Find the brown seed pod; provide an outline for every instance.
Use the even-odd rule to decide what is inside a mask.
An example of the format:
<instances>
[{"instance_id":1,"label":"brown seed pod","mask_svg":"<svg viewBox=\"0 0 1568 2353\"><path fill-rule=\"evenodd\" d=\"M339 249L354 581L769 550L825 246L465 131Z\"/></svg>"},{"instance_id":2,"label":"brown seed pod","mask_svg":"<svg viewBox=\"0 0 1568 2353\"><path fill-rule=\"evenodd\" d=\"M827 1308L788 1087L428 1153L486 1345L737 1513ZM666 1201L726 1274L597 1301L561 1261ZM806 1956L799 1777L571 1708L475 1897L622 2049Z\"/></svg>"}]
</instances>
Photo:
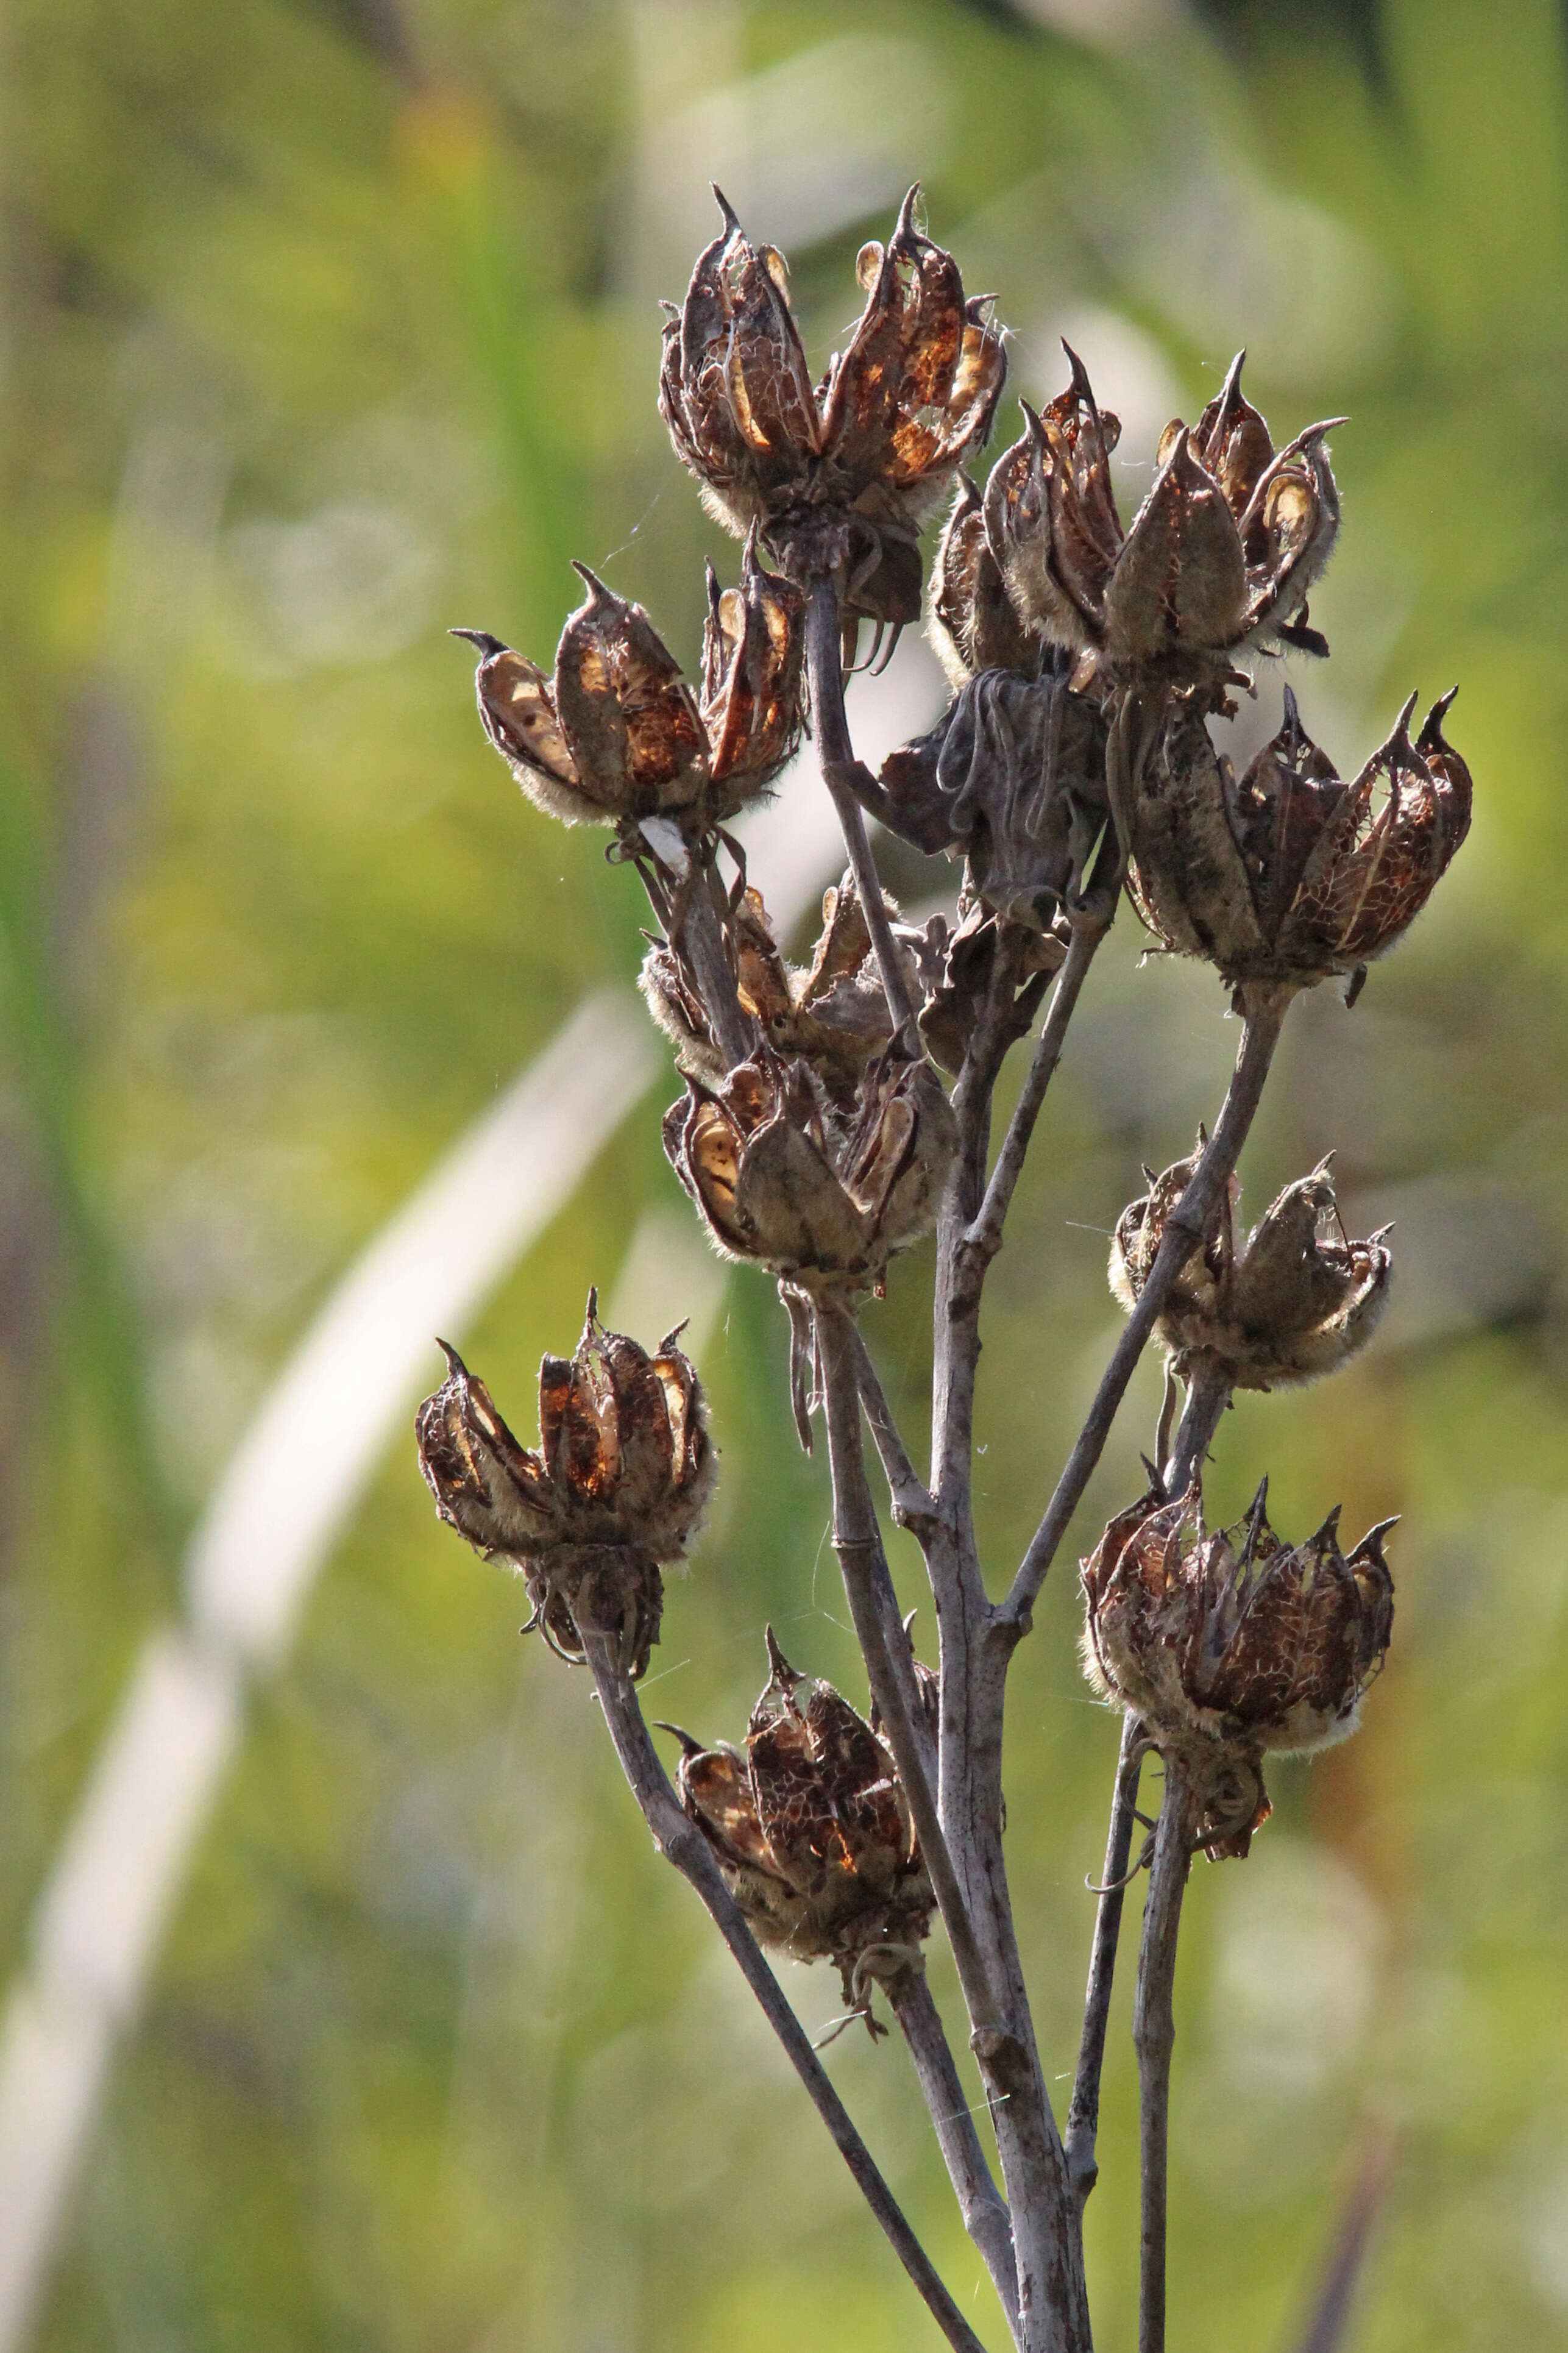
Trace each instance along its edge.
<instances>
[{"instance_id":1,"label":"brown seed pod","mask_svg":"<svg viewBox=\"0 0 1568 2353\"><path fill-rule=\"evenodd\" d=\"M1392 1261L1382 1231L1358 1242L1344 1235L1330 1169L1331 1155L1307 1176L1287 1187L1249 1235L1239 1221L1239 1187L1233 1177L1211 1218L1208 1233L1175 1279L1154 1330L1184 1380L1211 1368L1231 1388L1262 1390L1310 1381L1339 1368L1367 1344L1386 1303ZM1128 1206L1117 1222L1110 1258L1110 1289L1130 1313L1142 1291L1172 1213L1194 1173L1205 1142L1201 1134L1194 1155L1151 1178L1149 1191Z\"/></svg>"},{"instance_id":2,"label":"brown seed pod","mask_svg":"<svg viewBox=\"0 0 1568 2353\"><path fill-rule=\"evenodd\" d=\"M956 1140L952 1111L930 1064L884 1056L867 1068L847 1113L832 1104L807 1061L786 1061L769 1047L731 1071L713 1089L689 1080L689 1097L672 1106L664 1122L665 1150L718 1246L728 1255L762 1264L812 1294L883 1284L889 1258L931 1230Z\"/></svg>"},{"instance_id":3,"label":"brown seed pod","mask_svg":"<svg viewBox=\"0 0 1568 2353\"><path fill-rule=\"evenodd\" d=\"M785 1662L770 1628L767 1632L770 1680L752 1711L743 1754L726 1742L708 1747L669 1725L682 1749L677 1781L683 1809L710 1842L732 1894L760 1941L805 1961L829 1957L841 1968L847 2003L864 2012L868 1977L918 1964L920 1944L929 1932L934 1901L893 1759L879 1736L830 1685L803 1677Z\"/></svg>"},{"instance_id":4,"label":"brown seed pod","mask_svg":"<svg viewBox=\"0 0 1568 2353\"><path fill-rule=\"evenodd\" d=\"M758 797L794 752L799 734L805 603L799 589L762 568L748 543L740 589L721 594L712 581L700 705L641 607L618 597L582 565L574 566L590 589L586 603L569 617L558 647L553 679L488 633L457 629L480 649L475 687L484 730L536 806L564 821L629 825L663 817L703 831Z\"/></svg>"},{"instance_id":5,"label":"brown seed pod","mask_svg":"<svg viewBox=\"0 0 1568 2353\"><path fill-rule=\"evenodd\" d=\"M858 265L867 303L848 345L814 390L788 298L786 265L773 248L752 247L722 196L723 230L699 258L684 303L666 326L658 401L674 445L715 514L739 534L758 522L777 550L805 546L807 568L844 566L848 609L900 625L920 617L919 528L934 510L967 451L984 446L1005 372L1002 336L964 295L955 262L915 227L912 189L888 247L866 246Z\"/></svg>"},{"instance_id":6,"label":"brown seed pod","mask_svg":"<svg viewBox=\"0 0 1568 2353\"><path fill-rule=\"evenodd\" d=\"M1203 1842L1214 1852L1245 1852L1247 1841L1267 1811L1259 1762L1266 1753L1305 1753L1333 1745L1356 1728L1362 1699L1383 1663L1392 1632L1394 1593L1381 1543L1393 1521L1372 1529L1347 1556L1339 1547L1336 1510L1312 1537L1287 1546L1268 1525L1265 1481L1246 1520L1213 1535L1205 1529L1197 1479L1184 1495L1168 1501L1157 1488L1110 1521L1092 1557L1081 1564L1085 1672L1102 1694L1143 1721L1156 1747L1176 1747L1206 1776L1209 1794Z\"/></svg>"},{"instance_id":7,"label":"brown seed pod","mask_svg":"<svg viewBox=\"0 0 1568 2353\"><path fill-rule=\"evenodd\" d=\"M1110 459L1120 437L1119 420L1099 407L1082 364L1069 349L1070 386L1038 416L1026 406L1025 435L996 462L984 496L987 540L1013 604L1026 623L1111 677L1160 670L1173 679L1221 677L1243 649L1284 645L1327 651L1306 624L1307 593L1328 560L1339 524L1338 496L1322 441L1336 419L1313 426L1276 454L1262 417L1240 395L1241 355L1193 430L1175 420L1161 438L1156 480L1129 529L1123 531L1110 482Z\"/></svg>"},{"instance_id":8,"label":"brown seed pod","mask_svg":"<svg viewBox=\"0 0 1568 2353\"><path fill-rule=\"evenodd\" d=\"M717 1467L698 1375L669 1336L650 1357L634 1340L603 1329L592 1293L584 1332L573 1359L543 1358L540 1379L540 1448L522 1448L497 1410L486 1387L444 1343L449 1375L416 1417L420 1461L440 1515L486 1556L506 1559L523 1573L547 1640L564 1655L580 1658L582 1620L619 1630L627 1670L640 1675L658 1631L662 1592L658 1563L681 1559L711 1495Z\"/></svg>"},{"instance_id":9,"label":"brown seed pod","mask_svg":"<svg viewBox=\"0 0 1568 2353\"><path fill-rule=\"evenodd\" d=\"M1229 761L1215 752L1196 705L1179 706L1140 777L1134 800L1130 890L1142 918L1167 947L1212 961L1231 986L1255 980L1308 987L1327 976L1353 975L1394 943L1423 907L1468 831L1472 790L1468 769L1441 733L1453 691L1435 702L1415 743L1407 733L1415 697L1407 702L1391 735L1352 782L1343 782L1301 726L1294 698L1286 689L1284 724L1237 782Z\"/></svg>"}]
</instances>

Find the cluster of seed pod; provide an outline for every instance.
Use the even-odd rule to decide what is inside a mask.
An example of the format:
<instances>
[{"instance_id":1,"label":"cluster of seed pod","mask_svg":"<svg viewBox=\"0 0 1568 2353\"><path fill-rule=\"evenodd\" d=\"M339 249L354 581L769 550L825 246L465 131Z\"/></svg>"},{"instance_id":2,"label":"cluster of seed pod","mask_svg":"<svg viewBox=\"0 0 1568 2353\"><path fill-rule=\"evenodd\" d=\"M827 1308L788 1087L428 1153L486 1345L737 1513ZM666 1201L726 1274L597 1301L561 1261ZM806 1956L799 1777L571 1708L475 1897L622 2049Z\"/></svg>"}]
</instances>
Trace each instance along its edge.
<instances>
[{"instance_id":1,"label":"cluster of seed pod","mask_svg":"<svg viewBox=\"0 0 1568 2353\"><path fill-rule=\"evenodd\" d=\"M1107 923L1122 891L1162 945L1206 960L1239 998L1360 977L1418 913L1467 831L1471 780L1444 735L1445 696L1412 741L1408 705L1385 745L1347 783L1307 736L1288 691L1281 730L1239 776L1210 732L1251 684L1242 660L1328 652L1307 602L1335 543L1340 511L1324 421L1278 448L1234 366L1196 422L1165 428L1147 497L1124 526L1110 472L1121 429L1070 350L1068 386L1037 413L980 484L963 470L988 440L1006 374L1003 332L917 221L912 190L889 241L859 255L863 310L844 350L813 383L778 252L751 241L729 206L665 328L658 404L712 514L742 542L737 586L710 571L700 681L689 684L647 614L588 573L549 672L478 630L480 720L531 799L554 818L606 824L647 879L658 917L641 985L686 1085L664 1119L665 1151L718 1249L777 1278L795 1326L801 1429L811 1314L883 1286L890 1257L931 1229L955 1155L955 1120L939 1071L958 1072L983 1018L1024 1033L1080 918ZM1197 1478L1118 1514L1083 1571L1091 1672L1158 1744L1204 1753L1210 1852L1241 1852L1264 1810L1260 1758L1347 1730L1388 1641L1393 1598L1377 1531L1345 1557L1330 1524L1304 1546L1284 1546L1258 1506L1238 1531L1205 1532ZM593 1308L575 1356L543 1365L539 1451L521 1448L459 1359L419 1414L420 1454L440 1513L479 1548L522 1568L545 1640L570 1660L604 1634L629 1675L644 1672L663 1607L660 1565L682 1557L710 1490L715 1467L698 1378L670 1336L653 1355L598 1325ZM742 1750L680 1736L679 1796L759 1936L841 1966L849 2001L926 1934L931 1898L896 1771L878 1735L829 1687L795 1675L770 1640L771 1675ZM952 696L934 728L847 780L867 810L919 849L963 861L956 915L915 927L862 903L852 872L826 898L822 934L805 965L785 960L757 890L720 877L728 821L774 786L822 698L816 601L830 588L847 670L861 622L898 630L921 616L921 532L947 501L924 610ZM1342 1365L1368 1338L1387 1294L1388 1250L1344 1236L1326 1161L1244 1233L1232 1179L1167 1293L1155 1328L1176 1376L1220 1393L1302 1381ZM1132 1309L1196 1170L1196 1155L1155 1176L1117 1225L1111 1282Z\"/></svg>"}]
</instances>

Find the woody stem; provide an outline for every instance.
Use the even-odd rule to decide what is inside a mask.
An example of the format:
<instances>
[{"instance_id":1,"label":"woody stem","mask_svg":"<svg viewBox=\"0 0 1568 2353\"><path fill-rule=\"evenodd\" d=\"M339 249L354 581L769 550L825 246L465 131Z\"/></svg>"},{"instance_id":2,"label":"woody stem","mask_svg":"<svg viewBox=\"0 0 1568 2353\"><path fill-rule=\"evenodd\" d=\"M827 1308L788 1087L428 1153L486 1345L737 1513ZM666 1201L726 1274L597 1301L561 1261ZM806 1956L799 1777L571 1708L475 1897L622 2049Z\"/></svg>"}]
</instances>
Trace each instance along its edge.
<instances>
[{"instance_id":1,"label":"woody stem","mask_svg":"<svg viewBox=\"0 0 1568 2353\"><path fill-rule=\"evenodd\" d=\"M1207 1451L1230 1400L1233 1385L1223 1370L1213 1365L1201 1364L1192 1372L1186 1400L1168 1461L1161 1466L1163 1482L1167 1495L1184 1493L1194 1475L1206 1458Z\"/></svg>"},{"instance_id":2,"label":"woody stem","mask_svg":"<svg viewBox=\"0 0 1568 2353\"><path fill-rule=\"evenodd\" d=\"M1133 2038L1140 2074L1142 2206L1139 2353L1164 2353L1165 2333L1169 2088L1174 2037L1173 1983L1182 1905L1201 1810L1201 1787L1176 1754L1165 1757L1165 1784L1144 1911L1133 2021Z\"/></svg>"},{"instance_id":3,"label":"woody stem","mask_svg":"<svg viewBox=\"0 0 1568 2353\"><path fill-rule=\"evenodd\" d=\"M1100 2084L1118 1945L1130 1861L1139 1782L1147 1736L1142 1722L1131 1714L1124 1719L1096 1919L1077 2068L1066 2126L1065 2144L1068 2173L1081 2208L1099 2178L1096 2153Z\"/></svg>"},{"instance_id":4,"label":"woody stem","mask_svg":"<svg viewBox=\"0 0 1568 2353\"><path fill-rule=\"evenodd\" d=\"M684 1813L654 1748L634 1686L620 1662L618 1634L578 1626L584 1651L624 1773L658 1848L695 1889L718 1927L868 2202L950 2346L958 2353L984 2353L981 2342L961 2314L876 2166L729 1891L707 1841Z\"/></svg>"},{"instance_id":5,"label":"woody stem","mask_svg":"<svg viewBox=\"0 0 1568 2353\"><path fill-rule=\"evenodd\" d=\"M953 1954L971 2021L977 2028L995 2025L995 2006L938 1813L935 1788L936 1758L913 1671L912 1652L902 1627L865 1466L856 1351L848 1314L839 1306L818 1306L816 1330L824 1388L833 1495L833 1541L874 1699L880 1713Z\"/></svg>"},{"instance_id":6,"label":"woody stem","mask_svg":"<svg viewBox=\"0 0 1568 2353\"><path fill-rule=\"evenodd\" d=\"M806 628L806 659L819 761L824 780L834 802L895 1031L912 1022L914 1009L899 960L861 811L850 779L858 768L845 711L838 595L832 578L819 577L813 583Z\"/></svg>"},{"instance_id":7,"label":"woody stem","mask_svg":"<svg viewBox=\"0 0 1568 2353\"><path fill-rule=\"evenodd\" d=\"M1179 1272L1203 1239L1215 1203L1234 1170L1257 1111L1292 992L1282 987L1258 988L1247 996L1245 1025L1235 1072L1215 1131L1167 1224L1155 1260L1104 1375L1045 1514L1023 1558L1000 1617L1020 1627L1026 1619L1100 1458L1131 1376Z\"/></svg>"},{"instance_id":8,"label":"woody stem","mask_svg":"<svg viewBox=\"0 0 1568 2353\"><path fill-rule=\"evenodd\" d=\"M1010 2218L983 2151L973 2114L924 1972L921 1968L902 1974L889 1985L889 1999L905 2039L967 2231L984 2261L1015 2336L1017 2323L1017 2281Z\"/></svg>"}]
</instances>

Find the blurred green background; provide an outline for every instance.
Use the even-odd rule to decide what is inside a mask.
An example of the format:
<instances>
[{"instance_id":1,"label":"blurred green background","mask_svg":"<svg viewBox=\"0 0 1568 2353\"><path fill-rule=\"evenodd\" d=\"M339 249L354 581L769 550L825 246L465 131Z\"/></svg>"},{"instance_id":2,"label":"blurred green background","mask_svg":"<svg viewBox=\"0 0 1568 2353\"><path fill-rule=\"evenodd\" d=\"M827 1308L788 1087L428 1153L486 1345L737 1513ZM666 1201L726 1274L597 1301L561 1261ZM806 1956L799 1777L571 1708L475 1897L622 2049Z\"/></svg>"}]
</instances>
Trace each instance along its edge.
<instances>
[{"instance_id":1,"label":"blurred green background","mask_svg":"<svg viewBox=\"0 0 1568 2353\"><path fill-rule=\"evenodd\" d=\"M1287 2348L1369 2135L1397 2131L1396 2164L1350 2340L1369 2353L1568 2345L1568 26L1549 0L723 5L723 0L11 0L5 45L0 635L0 1901L9 1967L36 1950L30 1922L141 1644L179 1606L184 1543L239 1433L354 1254L591 987L630 984L643 918L632 878L526 807L481 742L466 650L441 633L470 623L548 658L582 556L642 599L689 661L699 641L701 557L736 553L702 517L654 411L659 298L681 293L716 179L793 268L814 357L858 308L850 265L923 181L933 230L1014 329L1012 388L1048 397L1061 332L1124 419L1131 499L1166 417L1209 396L1235 347L1279 437L1349 411L1333 446L1346 521L1333 570L1312 604L1336 658L1292 668L1309 723L1347 774L1412 688L1462 684L1450 729L1478 782L1474 835L1428 913L1350 1013L1321 991L1300 1006L1243 1176L1254 1212L1331 1145L1352 1230L1395 1218L1399 1297L1365 1358L1294 1398L1254 1398L1220 1439L1211 1493L1238 1509L1266 1469L1277 1525L1300 1536L1342 1499L1349 1532L1402 1512L1394 1653L1363 1734L1310 1768L1277 1772L1276 1814L1246 1865L1199 1866L1189 1901L1178 2000L1172 2347ZM790 2340L860 2353L937 2342L688 1892L651 1854L583 1681L517 1638L522 1597L439 1528L402 1421L286 1656L253 1685L242 1740L109 2078L28 2340L49 2352L746 2353ZM721 1285L659 1155L656 1089L464 1341L523 1434L539 1355L572 1345L588 1283L695 1311L722 1457L721 1497L689 1575L673 1588L649 1703L706 1736L739 1736L773 1618L801 1664L863 1696L826 1544L826 1469L798 1454L784 1389L786 1334L768 1285ZM1141 957L1124 914L1093 976L994 1282L983 1379L983 1515L994 1583L1011 1572L1115 1332L1104 1240L1140 1165L1164 1166L1217 1103L1235 1044L1221 990L1205 973ZM1065 1555L1014 1675L1007 1771L1013 1873L1048 2069L1071 2067L1117 1725L1089 1701ZM896 2046L845 2037L828 2061L879 2158L990 2344L1001 2334ZM1135 2340L1135 2126L1125 1982L1111 2031L1101 2176L1087 2221L1100 2344ZM914 1429L929 1358L919 1255L868 1328ZM1140 1482L1158 1381L1144 1368L1069 1551ZM916 649L888 712L921 724L935 701ZM836 2008L831 1980L788 1973L814 2028ZM909 904L944 879L890 860Z\"/></svg>"}]
</instances>

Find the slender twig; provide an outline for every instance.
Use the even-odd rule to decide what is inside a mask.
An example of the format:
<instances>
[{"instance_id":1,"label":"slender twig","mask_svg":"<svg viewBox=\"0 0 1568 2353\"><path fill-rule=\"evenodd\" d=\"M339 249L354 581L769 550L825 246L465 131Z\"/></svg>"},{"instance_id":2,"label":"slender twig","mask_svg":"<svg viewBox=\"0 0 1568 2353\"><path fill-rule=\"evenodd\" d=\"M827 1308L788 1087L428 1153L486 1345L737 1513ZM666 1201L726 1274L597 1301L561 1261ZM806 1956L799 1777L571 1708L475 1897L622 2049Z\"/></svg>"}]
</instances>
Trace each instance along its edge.
<instances>
[{"instance_id":1,"label":"slender twig","mask_svg":"<svg viewBox=\"0 0 1568 2353\"><path fill-rule=\"evenodd\" d=\"M1181 1909L1201 1810L1201 1786L1175 1751L1165 1756L1165 1784L1144 1911L1133 2023L1140 2077L1142 2210L1139 2353L1164 2353L1165 2327L1169 2088L1174 2031L1173 1998Z\"/></svg>"},{"instance_id":2,"label":"slender twig","mask_svg":"<svg viewBox=\"0 0 1568 2353\"><path fill-rule=\"evenodd\" d=\"M984 2258L1013 2332L1017 2328L1017 2282L1010 2216L984 2156L972 2109L922 1968L901 1974L888 1986L889 2001L905 2039L968 2233Z\"/></svg>"},{"instance_id":3,"label":"slender twig","mask_svg":"<svg viewBox=\"0 0 1568 2353\"><path fill-rule=\"evenodd\" d=\"M835 804L895 1031L912 1022L914 1008L897 952L861 810L850 777L859 765L855 758L845 713L838 596L831 578L820 577L813 585L807 623L806 653L818 755L824 779Z\"/></svg>"},{"instance_id":4,"label":"slender twig","mask_svg":"<svg viewBox=\"0 0 1568 2353\"><path fill-rule=\"evenodd\" d=\"M1066 2127L1065 2145L1069 2176L1081 2209L1099 2178L1096 2153L1100 2084L1120 1932L1129 1869L1139 1781L1148 1740L1142 1721L1130 1715L1124 1720L1095 1926L1078 2063Z\"/></svg>"},{"instance_id":5,"label":"slender twig","mask_svg":"<svg viewBox=\"0 0 1568 2353\"><path fill-rule=\"evenodd\" d=\"M1202 1464L1232 1395L1232 1383L1223 1371L1211 1365L1200 1365L1193 1373L1185 1404L1168 1461L1162 1465L1163 1483L1168 1494L1184 1493L1195 1470Z\"/></svg>"},{"instance_id":6,"label":"slender twig","mask_svg":"<svg viewBox=\"0 0 1568 2353\"><path fill-rule=\"evenodd\" d=\"M833 1541L842 1569L854 1626L952 1947L972 2025L982 2031L997 2025L997 2008L939 1817L935 1791L935 1757L913 1672L912 1656L902 1626L865 1468L855 1353L847 1335L848 1317L840 1307L818 1307L816 1321L833 1490Z\"/></svg>"},{"instance_id":7,"label":"slender twig","mask_svg":"<svg viewBox=\"0 0 1568 2353\"><path fill-rule=\"evenodd\" d=\"M1042 1031L977 1215L964 1235L965 1244L991 1258L1000 1247L1003 1227L1047 1090L1058 1062L1068 1029L1090 965L1109 925L1110 917L1075 923L1066 960L1057 975Z\"/></svg>"},{"instance_id":8,"label":"slender twig","mask_svg":"<svg viewBox=\"0 0 1568 2353\"><path fill-rule=\"evenodd\" d=\"M888 1484L894 1519L900 1525L911 1526L929 1518L934 1509L933 1499L913 1466L858 1325L850 1325L861 1403Z\"/></svg>"},{"instance_id":9,"label":"slender twig","mask_svg":"<svg viewBox=\"0 0 1568 2353\"><path fill-rule=\"evenodd\" d=\"M658 1848L695 1888L723 1936L865 2198L948 2342L959 2353L984 2353L979 2340L958 2309L880 2174L724 1883L710 1846L682 1810L653 1746L634 1686L620 1664L617 1635L578 1625L584 1649L621 1765Z\"/></svg>"},{"instance_id":10,"label":"slender twig","mask_svg":"<svg viewBox=\"0 0 1568 2353\"><path fill-rule=\"evenodd\" d=\"M1177 1273L1203 1239L1215 1201L1234 1169L1255 1115L1289 1000L1287 991L1259 989L1250 999L1234 1076L1212 1138L1170 1219L1152 1269L1119 1342L1045 1514L1026 1551L1000 1615L1016 1625L1026 1620L1063 1536L1101 1454L1121 1399Z\"/></svg>"}]
</instances>

